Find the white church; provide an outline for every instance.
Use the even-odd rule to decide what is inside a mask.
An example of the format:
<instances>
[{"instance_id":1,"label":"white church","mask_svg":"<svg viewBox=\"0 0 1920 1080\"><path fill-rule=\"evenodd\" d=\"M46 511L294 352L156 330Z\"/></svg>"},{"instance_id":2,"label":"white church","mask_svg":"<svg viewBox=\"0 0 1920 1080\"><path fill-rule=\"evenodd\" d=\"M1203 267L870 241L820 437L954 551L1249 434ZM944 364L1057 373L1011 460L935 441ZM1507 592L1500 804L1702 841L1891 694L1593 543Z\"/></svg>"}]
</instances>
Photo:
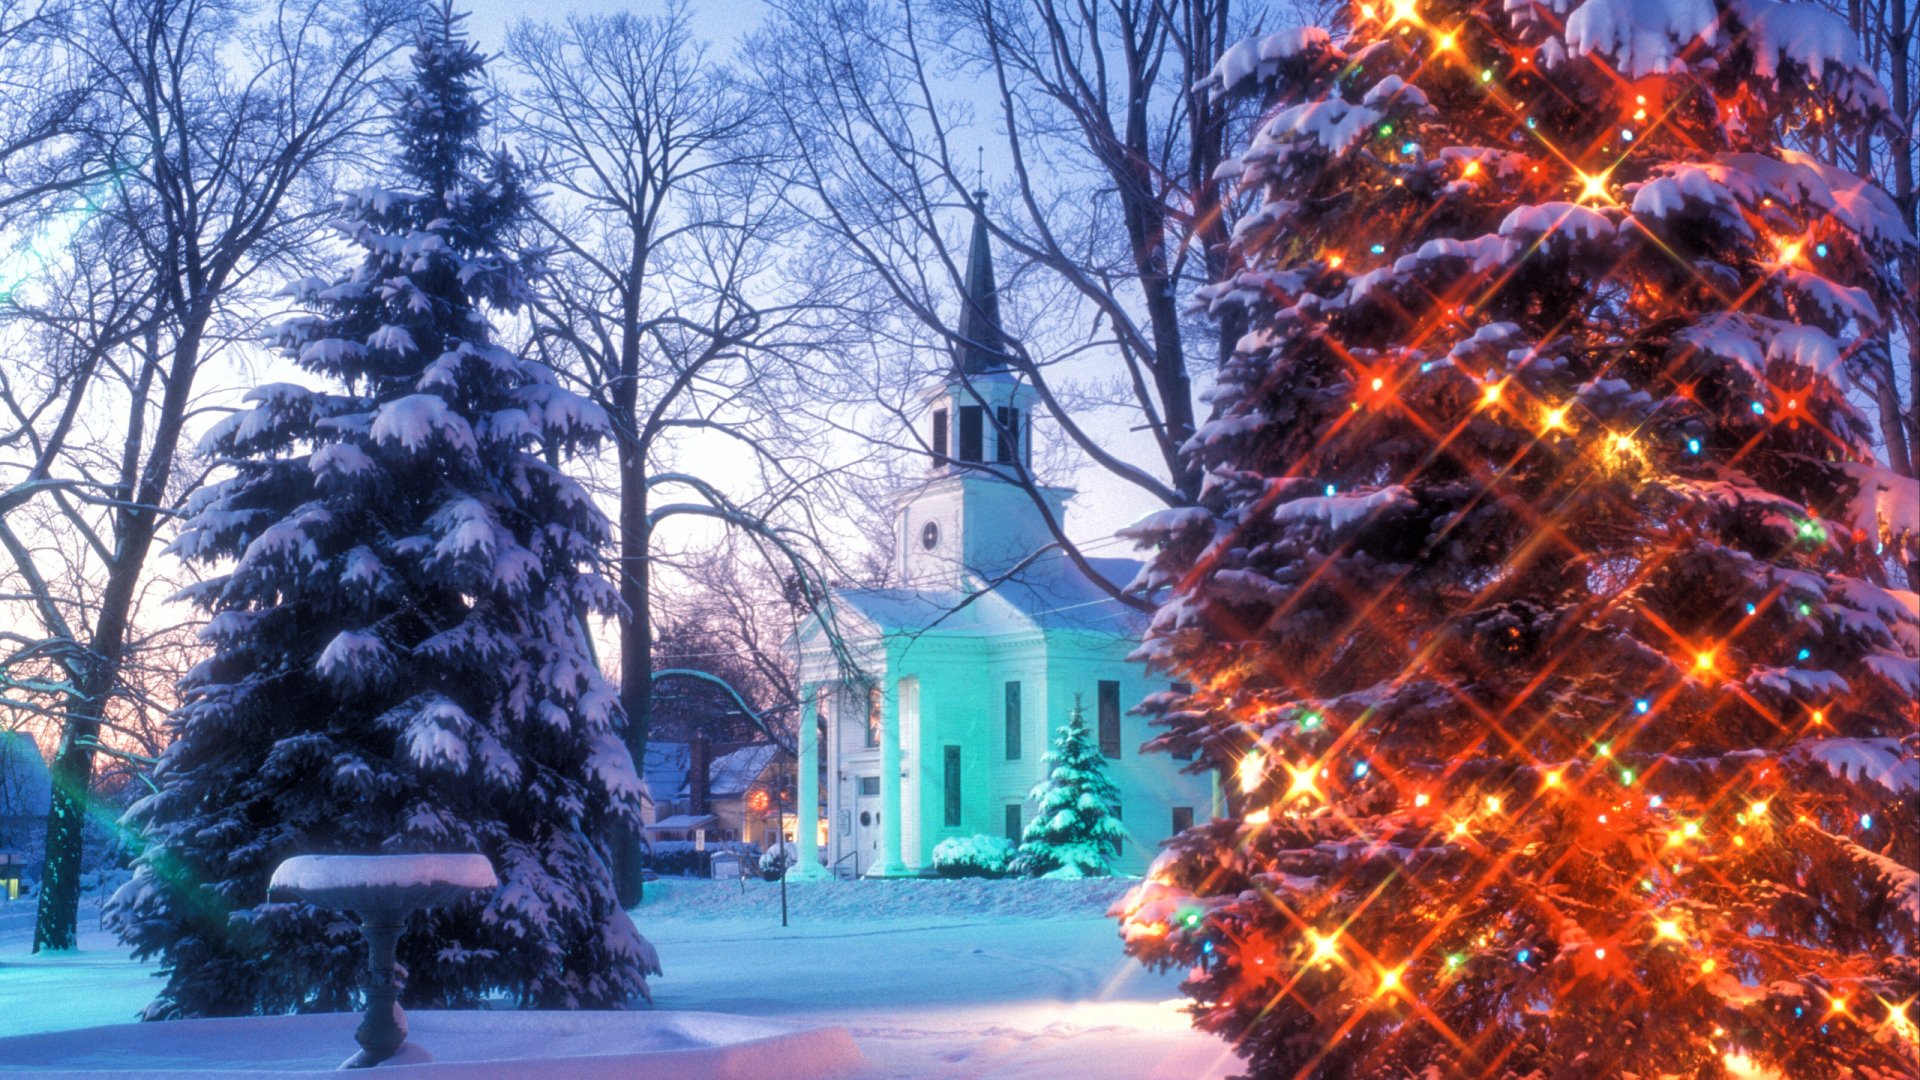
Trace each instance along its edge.
<instances>
[{"instance_id":1,"label":"white church","mask_svg":"<svg viewBox=\"0 0 1920 1080\"><path fill-rule=\"evenodd\" d=\"M932 848L945 838L1001 834L1016 842L1035 809L1027 794L1046 774L1043 757L1077 697L1121 795L1117 810L1131 837L1115 862L1116 873L1141 874L1166 837L1210 816L1216 796L1212 776L1181 773L1181 760L1139 751L1154 731L1130 710L1150 693L1171 688L1126 659L1145 629L1145 617L1094 585L1053 543L1048 517L1062 523L1070 490L1041 488L1045 511L1010 477L1030 463L1034 392L1006 364L986 222L975 214L956 360L945 380L926 394L926 432L933 454L926 479L901 493L894 510L901 588L836 590L832 597L837 626L858 673L852 677L818 621L803 628L794 641L803 704L797 819L816 821L823 787L827 814L819 829L799 829L796 876L891 877L932 873ZM1111 581L1127 583L1139 566L1131 559L1094 559L1095 569Z\"/></svg>"}]
</instances>

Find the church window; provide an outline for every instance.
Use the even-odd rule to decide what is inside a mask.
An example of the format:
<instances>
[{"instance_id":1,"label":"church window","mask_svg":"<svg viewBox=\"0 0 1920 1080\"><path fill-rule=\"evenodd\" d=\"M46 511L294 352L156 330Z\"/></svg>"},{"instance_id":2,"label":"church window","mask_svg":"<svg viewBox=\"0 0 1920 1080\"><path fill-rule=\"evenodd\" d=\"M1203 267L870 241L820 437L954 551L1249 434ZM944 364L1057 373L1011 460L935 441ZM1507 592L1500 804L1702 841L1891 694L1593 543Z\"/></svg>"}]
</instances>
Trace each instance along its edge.
<instances>
[{"instance_id":1,"label":"church window","mask_svg":"<svg viewBox=\"0 0 1920 1080\"><path fill-rule=\"evenodd\" d=\"M859 794L864 797L874 797L880 794L879 776L860 776L859 781Z\"/></svg>"},{"instance_id":2,"label":"church window","mask_svg":"<svg viewBox=\"0 0 1920 1080\"><path fill-rule=\"evenodd\" d=\"M1022 697L1021 682L1008 680L1005 684L1004 726L1005 736L1005 758L1010 761L1019 760L1022 755Z\"/></svg>"},{"instance_id":3,"label":"church window","mask_svg":"<svg viewBox=\"0 0 1920 1080\"><path fill-rule=\"evenodd\" d=\"M1192 827L1194 823L1194 809L1189 806L1176 806L1171 808L1171 830L1173 834L1177 835Z\"/></svg>"},{"instance_id":4,"label":"church window","mask_svg":"<svg viewBox=\"0 0 1920 1080\"><path fill-rule=\"evenodd\" d=\"M961 824L961 747L947 744L944 748L944 825L955 828Z\"/></svg>"},{"instance_id":5,"label":"church window","mask_svg":"<svg viewBox=\"0 0 1920 1080\"><path fill-rule=\"evenodd\" d=\"M940 536L939 526L936 522L928 521L922 527L920 540L923 547L927 550L933 550L938 547Z\"/></svg>"},{"instance_id":6,"label":"church window","mask_svg":"<svg viewBox=\"0 0 1920 1080\"><path fill-rule=\"evenodd\" d=\"M983 408L976 405L966 405L959 408L958 452L956 456L962 461L973 462L983 462Z\"/></svg>"},{"instance_id":7,"label":"church window","mask_svg":"<svg viewBox=\"0 0 1920 1080\"><path fill-rule=\"evenodd\" d=\"M1009 843L1020 844L1023 835L1022 806L1019 802L1005 805L1004 826L1004 834Z\"/></svg>"},{"instance_id":8,"label":"church window","mask_svg":"<svg viewBox=\"0 0 1920 1080\"><path fill-rule=\"evenodd\" d=\"M1118 681L1102 680L1098 682L1097 702L1099 750L1104 757L1118 759L1121 755L1120 710L1120 685Z\"/></svg>"},{"instance_id":9,"label":"church window","mask_svg":"<svg viewBox=\"0 0 1920 1080\"><path fill-rule=\"evenodd\" d=\"M999 429L996 440L997 453L996 457L997 463L1012 464L1020 461L1019 448L1020 440L1020 410L1002 406L996 409L996 418Z\"/></svg>"},{"instance_id":10,"label":"church window","mask_svg":"<svg viewBox=\"0 0 1920 1080\"><path fill-rule=\"evenodd\" d=\"M939 465L946 459L950 452L948 426L948 411L943 408L934 410L932 414L932 429L930 446L934 465Z\"/></svg>"}]
</instances>

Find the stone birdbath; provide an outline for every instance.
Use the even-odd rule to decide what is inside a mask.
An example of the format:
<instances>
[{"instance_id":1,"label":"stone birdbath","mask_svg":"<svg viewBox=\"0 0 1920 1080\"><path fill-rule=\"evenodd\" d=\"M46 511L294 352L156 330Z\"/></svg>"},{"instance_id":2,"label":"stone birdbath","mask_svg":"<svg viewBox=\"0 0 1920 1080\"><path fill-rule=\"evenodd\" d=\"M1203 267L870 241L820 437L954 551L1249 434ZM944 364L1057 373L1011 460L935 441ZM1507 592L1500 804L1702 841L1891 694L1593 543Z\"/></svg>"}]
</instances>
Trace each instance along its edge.
<instances>
[{"instance_id":1,"label":"stone birdbath","mask_svg":"<svg viewBox=\"0 0 1920 1080\"><path fill-rule=\"evenodd\" d=\"M369 950L367 1011L354 1036L362 1049L340 1068L368 1068L396 1057L408 1063L432 1060L422 1048L406 1043L408 1030L405 1014L398 1003L399 980L395 947L412 910L445 906L499 886L491 861L479 854L414 854L410 855L306 855L288 859L276 868L269 884L269 898L277 902L301 900L319 907L358 913Z\"/></svg>"}]
</instances>

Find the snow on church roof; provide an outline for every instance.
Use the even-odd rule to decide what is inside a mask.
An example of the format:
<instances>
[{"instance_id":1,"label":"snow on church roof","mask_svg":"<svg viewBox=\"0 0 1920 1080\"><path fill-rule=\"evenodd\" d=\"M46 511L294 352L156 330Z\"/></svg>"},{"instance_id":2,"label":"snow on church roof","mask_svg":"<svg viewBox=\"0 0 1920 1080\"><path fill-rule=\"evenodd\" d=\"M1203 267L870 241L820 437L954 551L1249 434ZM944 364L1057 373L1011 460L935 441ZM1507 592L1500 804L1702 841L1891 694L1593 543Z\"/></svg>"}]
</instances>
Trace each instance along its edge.
<instances>
[{"instance_id":1,"label":"snow on church roof","mask_svg":"<svg viewBox=\"0 0 1920 1080\"><path fill-rule=\"evenodd\" d=\"M757 744L744 747L724 755L712 761L709 767L709 798L723 798L744 794L768 767L777 749L772 744Z\"/></svg>"},{"instance_id":2,"label":"snow on church roof","mask_svg":"<svg viewBox=\"0 0 1920 1080\"><path fill-rule=\"evenodd\" d=\"M968 600L968 594L957 590L899 588L835 590L836 599L886 632L928 629L936 633L988 636L1055 630L1090 632L1138 638L1145 631L1145 617L1088 580L1062 552L1044 554L1020 575ZM1092 558L1087 561L1108 580L1123 584L1131 582L1140 568L1138 561L1122 558Z\"/></svg>"}]
</instances>

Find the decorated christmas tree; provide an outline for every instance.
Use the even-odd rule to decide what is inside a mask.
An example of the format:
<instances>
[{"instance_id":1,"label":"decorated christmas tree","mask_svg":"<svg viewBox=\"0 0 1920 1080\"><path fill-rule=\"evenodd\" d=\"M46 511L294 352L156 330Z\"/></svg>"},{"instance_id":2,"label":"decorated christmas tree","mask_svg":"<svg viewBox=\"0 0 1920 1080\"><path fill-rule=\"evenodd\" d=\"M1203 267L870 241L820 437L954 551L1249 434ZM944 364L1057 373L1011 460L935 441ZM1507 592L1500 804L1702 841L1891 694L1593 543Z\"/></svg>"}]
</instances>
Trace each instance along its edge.
<instances>
[{"instance_id":1,"label":"decorated christmas tree","mask_svg":"<svg viewBox=\"0 0 1920 1080\"><path fill-rule=\"evenodd\" d=\"M1159 513L1136 530L1156 550L1150 579L1171 589L1143 653L1196 689L1155 699L1156 744L1221 773L1231 812L1176 838L1117 910L1130 951L1149 964L1185 967L1196 1024L1231 1039L1256 1077L1914 1077L1920 969L1920 712L1920 608L1908 582L1920 512L1913 482L1885 473L1847 388L1849 366L1883 344L1896 292L1889 265L1916 252L1891 200L1868 184L1791 148L1873 131L1884 100L1844 25L1816 6L1755 0L1398 2L1352 6L1337 30L1285 30L1233 48L1214 72L1212 93L1258 92L1269 105L1235 169L1258 206L1236 229L1234 272L1206 297L1251 319L1190 450L1208 472L1202 507Z\"/></svg>"},{"instance_id":2,"label":"decorated christmas tree","mask_svg":"<svg viewBox=\"0 0 1920 1080\"><path fill-rule=\"evenodd\" d=\"M1038 804L1034 818L1027 823L1014 862L1015 868L1028 875L1075 878L1107 876L1111 871L1111 860L1128 834L1116 815L1120 792L1106 774L1105 763L1089 735L1078 695L1067 720L1055 733L1052 747L1044 759L1049 778L1034 786L1028 798Z\"/></svg>"},{"instance_id":3,"label":"decorated christmas tree","mask_svg":"<svg viewBox=\"0 0 1920 1080\"><path fill-rule=\"evenodd\" d=\"M130 812L149 843L132 881L112 899L107 920L141 957L159 956L168 979L150 1018L349 1008L360 985L365 944L344 913L266 900L269 874L285 857L307 853L483 852L503 883L489 898L416 916L400 945L410 1003L465 1006L496 993L543 1007L617 1007L645 990L653 953L615 901L605 853L595 839L610 821L637 819L640 786L619 734L621 710L590 656L582 616L614 606L611 588L588 568L609 527L587 493L553 463L605 427L599 411L490 339L490 313L514 308L529 270L508 248L527 201L512 160L483 152L482 59L445 8L424 31L396 104L400 188L359 190L343 199L339 229L363 254L356 268L331 281L305 280L292 290L312 311L280 331L289 356L333 388L262 385L204 443L234 474L199 497L174 551L213 570L186 595L211 613L204 635L214 652L188 674L155 793Z\"/></svg>"}]
</instances>

